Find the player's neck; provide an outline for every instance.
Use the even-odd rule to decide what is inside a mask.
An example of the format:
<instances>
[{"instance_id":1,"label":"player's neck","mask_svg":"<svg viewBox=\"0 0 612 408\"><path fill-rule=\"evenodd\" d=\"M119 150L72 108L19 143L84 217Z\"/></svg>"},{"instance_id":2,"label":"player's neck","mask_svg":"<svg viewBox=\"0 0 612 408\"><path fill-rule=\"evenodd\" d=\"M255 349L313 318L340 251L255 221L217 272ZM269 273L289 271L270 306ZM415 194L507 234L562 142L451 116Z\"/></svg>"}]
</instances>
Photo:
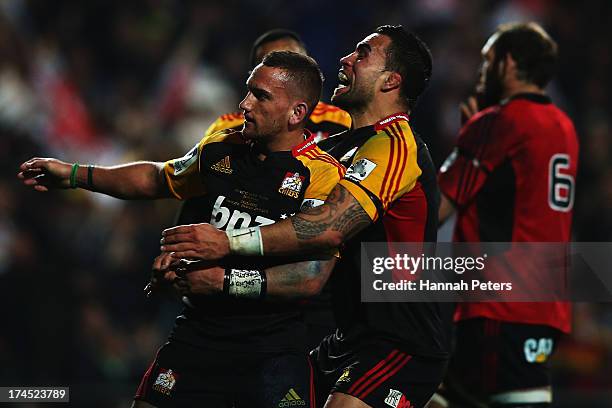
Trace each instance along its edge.
<instances>
[{"instance_id":1,"label":"player's neck","mask_svg":"<svg viewBox=\"0 0 612 408\"><path fill-rule=\"evenodd\" d=\"M289 131L280 133L277 135L264 142L262 146L267 152L271 152L288 151L292 149L300 144L304 141L304 129L302 128Z\"/></svg>"},{"instance_id":2,"label":"player's neck","mask_svg":"<svg viewBox=\"0 0 612 408\"><path fill-rule=\"evenodd\" d=\"M516 95L528 93L545 95L545 90L534 84L526 83L521 81L517 81L507 84L507 85L501 99L503 100L511 98Z\"/></svg>"},{"instance_id":3,"label":"player's neck","mask_svg":"<svg viewBox=\"0 0 612 408\"><path fill-rule=\"evenodd\" d=\"M396 103L385 104L383 103L377 104L372 102L368 108L362 112L349 112L351 116L354 130L360 128L374 124L390 116L399 112L407 112L406 107Z\"/></svg>"}]
</instances>

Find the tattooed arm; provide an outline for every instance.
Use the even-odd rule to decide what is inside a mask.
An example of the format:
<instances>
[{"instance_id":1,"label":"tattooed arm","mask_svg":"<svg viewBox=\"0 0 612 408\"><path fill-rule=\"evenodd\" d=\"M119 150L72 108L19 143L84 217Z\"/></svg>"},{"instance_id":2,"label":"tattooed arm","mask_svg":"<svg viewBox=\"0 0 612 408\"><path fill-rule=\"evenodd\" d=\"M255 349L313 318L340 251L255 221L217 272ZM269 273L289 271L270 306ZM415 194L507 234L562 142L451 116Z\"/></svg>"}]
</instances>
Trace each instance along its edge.
<instances>
[{"instance_id":1,"label":"tattooed arm","mask_svg":"<svg viewBox=\"0 0 612 408\"><path fill-rule=\"evenodd\" d=\"M338 247L344 242L372 223L371 219L356 199L341 185L337 184L332 191L323 205L306 210L288 219L261 228L261 235L265 255L302 255L327 251ZM226 233L217 229L209 224L192 224L167 229L163 231L161 252L173 252L176 259L187 258L209 260L216 260L230 254L230 245Z\"/></svg>"},{"instance_id":2,"label":"tattooed arm","mask_svg":"<svg viewBox=\"0 0 612 408\"><path fill-rule=\"evenodd\" d=\"M266 269L267 283L267 298L272 299L302 298L316 295L321 291L327 281L334 266L337 258L334 256L327 260L321 260L307 261L291 264L277 266Z\"/></svg>"},{"instance_id":3,"label":"tattooed arm","mask_svg":"<svg viewBox=\"0 0 612 408\"><path fill-rule=\"evenodd\" d=\"M261 229L265 253L277 255L314 252L336 248L372 223L371 219L356 199L342 186L338 183L334 188L323 205L299 213L287 220Z\"/></svg>"}]
</instances>

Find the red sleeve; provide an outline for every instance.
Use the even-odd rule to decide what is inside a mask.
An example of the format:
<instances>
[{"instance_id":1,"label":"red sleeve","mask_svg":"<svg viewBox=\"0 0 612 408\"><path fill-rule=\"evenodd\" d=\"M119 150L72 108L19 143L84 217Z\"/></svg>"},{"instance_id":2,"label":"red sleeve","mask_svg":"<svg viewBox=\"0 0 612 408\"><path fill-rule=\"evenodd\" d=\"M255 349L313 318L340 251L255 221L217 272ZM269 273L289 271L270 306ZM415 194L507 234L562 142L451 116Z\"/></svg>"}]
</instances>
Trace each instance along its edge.
<instances>
[{"instance_id":1,"label":"red sleeve","mask_svg":"<svg viewBox=\"0 0 612 408\"><path fill-rule=\"evenodd\" d=\"M460 132L457 145L441 167L438 177L439 186L442 193L458 207L463 207L470 203L485 183L491 172L506 160L508 156L513 129L510 123L502 118L497 108L490 108L479 113L466 123Z\"/></svg>"}]
</instances>

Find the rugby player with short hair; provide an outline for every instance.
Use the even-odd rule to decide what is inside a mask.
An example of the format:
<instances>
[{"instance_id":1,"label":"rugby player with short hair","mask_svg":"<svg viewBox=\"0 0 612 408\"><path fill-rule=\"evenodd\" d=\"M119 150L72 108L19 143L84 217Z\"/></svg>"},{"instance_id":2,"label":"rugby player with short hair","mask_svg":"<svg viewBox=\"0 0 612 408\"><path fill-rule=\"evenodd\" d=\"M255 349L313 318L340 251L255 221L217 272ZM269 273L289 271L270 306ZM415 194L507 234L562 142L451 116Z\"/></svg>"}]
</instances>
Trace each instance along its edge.
<instances>
[{"instance_id":1,"label":"rugby player with short hair","mask_svg":"<svg viewBox=\"0 0 612 408\"><path fill-rule=\"evenodd\" d=\"M201 210L211 223L224 230L271 224L295 213L305 206L311 207L321 203L344 174L344 168L330 156L321 151L304 125L321 96L322 75L316 62L310 57L287 51L270 53L252 72L247 82L248 92L240 105L245 117L244 129L220 131L202 140L182 158L163 163L139 162L111 167L82 166L53 159L34 158L22 164L19 176L26 185L40 192L55 188L79 187L125 199L174 197L182 199L198 195L206 196ZM294 300L316 294L325 283L335 261L334 257L258 259L237 256L222 260L221 276L215 287L209 286L207 296L196 295L197 282L182 276L187 288L184 312L178 317L168 342L159 351L153 363L144 376L135 398L135 407L234 406L265 407L301 406L313 407L313 388L311 367L301 342L305 337L300 304ZM155 259L154 269L165 272L170 259L166 253ZM282 303L260 302L262 298L286 300ZM279 264L300 261L297 265L284 266Z\"/></svg>"},{"instance_id":2,"label":"rugby player with short hair","mask_svg":"<svg viewBox=\"0 0 612 408\"><path fill-rule=\"evenodd\" d=\"M439 179L442 196L440 219L444 220L455 211L457 215L454 242L569 242L578 155L578 141L572 120L551 102L544 89L553 76L557 58L557 45L540 25L533 23L514 23L500 26L483 47L480 83L478 89L481 107L474 97L461 107L463 116L469 119L460 131L456 147L440 170ZM469 401L496 407L539 407L550 406L552 399L549 359L562 333L570 332L570 305L566 303L484 303L459 303L457 311L457 345L445 384L460 404Z\"/></svg>"},{"instance_id":3,"label":"rugby player with short hair","mask_svg":"<svg viewBox=\"0 0 612 408\"><path fill-rule=\"evenodd\" d=\"M308 55L306 46L300 37L296 32L285 29L272 29L259 36L254 42L251 48L249 61L251 69L260 63L267 54L273 51L290 51L302 54ZM341 132L351 127L351 119L348 113L332 105L319 101L306 122L305 127L314 134L317 142L330 136ZM240 129L244 122L244 115L240 111L221 115L207 128L204 138L220 130L232 128Z\"/></svg>"},{"instance_id":4,"label":"rugby player with short hair","mask_svg":"<svg viewBox=\"0 0 612 408\"><path fill-rule=\"evenodd\" d=\"M176 257L218 259L233 254L271 256L321 251L344 245L339 263L332 276L332 298L338 329L336 333L326 338L311 356L317 374L319 402L328 408L345 407L423 407L442 380L449 356L452 307L446 304L430 303L362 303L360 297L360 245L365 242L435 241L437 234L439 195L436 183L436 173L425 143L411 131L409 116L431 77L432 62L429 50L420 39L400 26L383 26L357 44L356 50L340 60L339 83L331 101L351 114L353 128L330 143L329 153L350 166L344 178L336 185L323 205L299 213L287 220L268 226L223 232L207 224L174 227L163 232L162 247L167 251L176 251Z\"/></svg>"},{"instance_id":5,"label":"rugby player with short hair","mask_svg":"<svg viewBox=\"0 0 612 408\"><path fill-rule=\"evenodd\" d=\"M304 301L304 319L308 326L306 344L307 352L319 344L322 338L335 330L335 325L330 300L329 287L325 286L319 295L311 297ZM254 42L251 48L249 59L251 69L258 65L266 55L273 51L291 51L302 54L307 56L307 48L297 32L285 29L272 29L259 36ZM351 119L348 113L332 105L319 101L308 118L304 126L315 136L317 143L331 135L339 133L351 127ZM179 212L176 223L178 225L207 222L208 218L202 218L202 202L207 199L203 197L193 197L184 201ZM205 133L204 138L224 129L241 129L244 123L244 116L243 111L221 114L209 127Z\"/></svg>"}]
</instances>

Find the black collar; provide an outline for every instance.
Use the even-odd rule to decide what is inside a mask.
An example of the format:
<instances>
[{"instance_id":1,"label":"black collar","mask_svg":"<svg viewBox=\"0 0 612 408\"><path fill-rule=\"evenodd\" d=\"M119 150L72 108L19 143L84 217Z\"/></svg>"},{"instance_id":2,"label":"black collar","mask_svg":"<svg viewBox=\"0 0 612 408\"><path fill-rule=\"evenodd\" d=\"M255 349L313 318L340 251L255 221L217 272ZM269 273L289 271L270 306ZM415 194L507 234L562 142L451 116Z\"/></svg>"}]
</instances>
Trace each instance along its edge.
<instances>
[{"instance_id":1,"label":"black collar","mask_svg":"<svg viewBox=\"0 0 612 408\"><path fill-rule=\"evenodd\" d=\"M519 99L525 99L532 102L542 104L548 104L553 103L551 99L548 95L536 93L520 93L508 98L502 102L502 105L509 103L511 101Z\"/></svg>"}]
</instances>

